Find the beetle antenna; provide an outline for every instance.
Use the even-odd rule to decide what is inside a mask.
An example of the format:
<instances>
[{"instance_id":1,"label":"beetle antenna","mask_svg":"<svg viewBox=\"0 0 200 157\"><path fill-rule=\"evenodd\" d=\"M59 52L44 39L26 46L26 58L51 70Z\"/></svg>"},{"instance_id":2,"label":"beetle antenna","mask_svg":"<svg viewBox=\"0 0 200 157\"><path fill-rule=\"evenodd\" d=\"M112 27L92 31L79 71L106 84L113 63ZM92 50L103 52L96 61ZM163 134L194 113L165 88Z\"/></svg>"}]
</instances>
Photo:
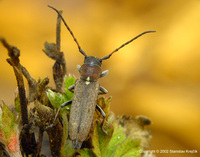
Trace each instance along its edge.
<instances>
[{"instance_id":1,"label":"beetle antenna","mask_svg":"<svg viewBox=\"0 0 200 157\"><path fill-rule=\"evenodd\" d=\"M107 55L102 58L101 59L101 60L105 60L111 57L113 53L117 52L117 51L130 43L141 36L147 33L157 32L155 31L146 31L138 35L130 40L123 44L119 47L113 51L108 55Z\"/></svg>"},{"instance_id":2,"label":"beetle antenna","mask_svg":"<svg viewBox=\"0 0 200 157\"><path fill-rule=\"evenodd\" d=\"M77 45L80 53L84 55L84 56L88 56L86 54L81 48L78 42L73 33L67 24L62 16L57 9L49 5L47 6L50 8L51 8L56 11L61 18L64 24L70 33Z\"/></svg>"}]
</instances>

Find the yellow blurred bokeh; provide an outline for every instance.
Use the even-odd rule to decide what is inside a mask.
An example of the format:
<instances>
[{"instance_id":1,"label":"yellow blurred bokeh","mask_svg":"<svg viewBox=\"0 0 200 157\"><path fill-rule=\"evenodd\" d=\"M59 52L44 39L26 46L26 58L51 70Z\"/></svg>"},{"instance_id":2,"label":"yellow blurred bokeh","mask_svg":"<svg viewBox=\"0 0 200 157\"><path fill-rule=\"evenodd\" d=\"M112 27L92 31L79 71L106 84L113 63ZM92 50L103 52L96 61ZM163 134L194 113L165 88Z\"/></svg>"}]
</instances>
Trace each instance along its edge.
<instances>
[{"instance_id":1,"label":"yellow blurred bokeh","mask_svg":"<svg viewBox=\"0 0 200 157\"><path fill-rule=\"evenodd\" d=\"M107 95L113 97L111 108L117 116L123 114L135 116L140 115L145 115L151 119L153 123L150 127L153 137L151 143L151 150L197 150L198 153L191 154L187 153L181 154L176 153L154 154L157 156L183 157L199 156L200 152L200 43L200 1L196 0L170 0L166 1L160 0L106 0L77 0L73 1L67 0L59 0L55 1L51 0L36 1L18 0L0 0L0 36L5 38L9 43L18 47L21 51L20 61L35 79L43 78L47 75L50 79L50 85L55 87L52 75L52 67L54 62L50 59L42 52L44 41L55 42L56 20L57 14L46 5L50 5L63 10L63 16L76 36L81 46L87 54L102 57L108 54L125 42L146 30L155 30L158 32L145 35L125 47L111 57L110 59L103 62L102 70L110 70L109 75L99 80L101 85L109 91ZM13 70L6 61L7 55L7 50L0 44L0 98L8 104L13 104L14 93L16 86L16 82ZM79 53L76 45L66 28L62 24L61 48L64 53L67 64L67 72L79 77L75 65L83 63L83 56Z\"/></svg>"}]
</instances>

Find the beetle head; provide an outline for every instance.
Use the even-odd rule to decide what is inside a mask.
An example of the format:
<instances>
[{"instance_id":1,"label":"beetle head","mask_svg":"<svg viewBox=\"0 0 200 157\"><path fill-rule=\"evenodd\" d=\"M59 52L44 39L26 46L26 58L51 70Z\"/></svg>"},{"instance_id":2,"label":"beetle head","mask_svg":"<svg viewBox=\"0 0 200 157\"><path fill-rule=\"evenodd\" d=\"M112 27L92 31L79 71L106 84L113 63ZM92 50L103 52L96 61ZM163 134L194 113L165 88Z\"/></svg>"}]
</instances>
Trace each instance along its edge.
<instances>
[{"instance_id":1,"label":"beetle head","mask_svg":"<svg viewBox=\"0 0 200 157\"><path fill-rule=\"evenodd\" d=\"M84 64L90 65L93 66L91 65L96 65L100 67L101 67L102 63L102 60L96 57L92 56L85 56L84 60Z\"/></svg>"}]
</instances>

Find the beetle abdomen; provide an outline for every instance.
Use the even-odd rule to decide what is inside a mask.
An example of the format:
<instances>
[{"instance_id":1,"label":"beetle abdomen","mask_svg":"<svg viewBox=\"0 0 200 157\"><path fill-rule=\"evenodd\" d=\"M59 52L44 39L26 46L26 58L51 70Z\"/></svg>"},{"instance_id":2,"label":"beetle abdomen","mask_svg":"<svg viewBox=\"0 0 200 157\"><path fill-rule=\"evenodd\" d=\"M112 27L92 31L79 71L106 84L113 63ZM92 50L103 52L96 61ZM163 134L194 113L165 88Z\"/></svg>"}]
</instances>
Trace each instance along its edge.
<instances>
[{"instance_id":1,"label":"beetle abdomen","mask_svg":"<svg viewBox=\"0 0 200 157\"><path fill-rule=\"evenodd\" d=\"M80 149L81 146L83 141L86 139L89 133L92 123L95 110L96 106L96 104L99 88L99 83L97 82L90 82L89 84L82 80L83 79L78 79L75 84L74 96L73 99L70 113L69 126L69 135L71 139L73 144L72 144L74 149Z\"/></svg>"}]
</instances>

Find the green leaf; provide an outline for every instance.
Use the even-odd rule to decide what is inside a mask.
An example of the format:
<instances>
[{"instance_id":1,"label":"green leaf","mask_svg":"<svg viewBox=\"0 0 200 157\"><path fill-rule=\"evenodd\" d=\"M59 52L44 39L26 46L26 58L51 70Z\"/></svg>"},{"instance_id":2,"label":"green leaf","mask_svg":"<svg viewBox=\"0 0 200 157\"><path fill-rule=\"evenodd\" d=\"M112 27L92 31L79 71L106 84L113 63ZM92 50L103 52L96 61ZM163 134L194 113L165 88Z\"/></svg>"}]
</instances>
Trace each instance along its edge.
<instances>
[{"instance_id":1,"label":"green leaf","mask_svg":"<svg viewBox=\"0 0 200 157\"><path fill-rule=\"evenodd\" d=\"M114 131L111 139L108 145L107 152L107 156L111 156L113 155L115 150L117 146L118 145L123 141L125 140L126 136L123 132L123 128L119 126L115 123L113 124L114 126Z\"/></svg>"},{"instance_id":2,"label":"green leaf","mask_svg":"<svg viewBox=\"0 0 200 157\"><path fill-rule=\"evenodd\" d=\"M79 152L80 156L83 157L96 157L92 151L90 149L84 148L85 149L80 149Z\"/></svg>"},{"instance_id":3,"label":"green leaf","mask_svg":"<svg viewBox=\"0 0 200 157\"><path fill-rule=\"evenodd\" d=\"M138 140L133 140L132 138L128 137L126 139L119 144L116 148L114 152L114 156L112 157L117 157L121 156L126 157L124 156L129 157L131 155L133 157L139 157L141 152L140 150L139 143L140 145L140 141Z\"/></svg>"},{"instance_id":4,"label":"green leaf","mask_svg":"<svg viewBox=\"0 0 200 157\"><path fill-rule=\"evenodd\" d=\"M2 133L6 141L5 140L6 144L10 139L13 131L15 131L15 125L16 127L15 120L15 115L13 113L3 101L2 102L2 107L1 122L1 126L0 124L2 132Z\"/></svg>"},{"instance_id":5,"label":"green leaf","mask_svg":"<svg viewBox=\"0 0 200 157\"><path fill-rule=\"evenodd\" d=\"M130 150L130 151L123 155L121 156L126 157L141 157L142 149L138 148L133 148L131 149Z\"/></svg>"},{"instance_id":6,"label":"green leaf","mask_svg":"<svg viewBox=\"0 0 200 157\"><path fill-rule=\"evenodd\" d=\"M125 133L124 132L124 128L123 128L116 124L118 123L113 123L113 128L111 124L109 127L107 125L106 131L108 131L108 135L106 135L102 130L101 122L97 121L94 127L93 135L91 136L93 147L93 149L92 150L95 155L96 156L107 157L113 156L111 157L117 157L121 156L126 157L132 156L130 157L139 157L141 153L140 145L140 141L138 140L134 140L130 137L126 137Z\"/></svg>"},{"instance_id":7,"label":"green leaf","mask_svg":"<svg viewBox=\"0 0 200 157\"><path fill-rule=\"evenodd\" d=\"M58 109L61 105L62 104L67 101L68 101L65 96L59 93L53 92L52 90L48 89L47 94L47 96L51 103L54 107L54 108ZM69 106L66 106L66 109L69 109Z\"/></svg>"},{"instance_id":8,"label":"green leaf","mask_svg":"<svg viewBox=\"0 0 200 157\"><path fill-rule=\"evenodd\" d=\"M47 92L47 96L51 103L54 107L55 109L59 109L59 108L63 103L69 101L70 99L71 101L73 97L73 93L68 90L68 87L74 84L75 82L75 78L71 76L67 77L65 77L65 88L66 94L62 94L51 91L53 90L48 89ZM69 110L70 108L69 104L68 106L65 107L65 109ZM63 110L62 108L61 112Z\"/></svg>"},{"instance_id":9,"label":"green leaf","mask_svg":"<svg viewBox=\"0 0 200 157\"><path fill-rule=\"evenodd\" d=\"M68 90L68 86L69 88L70 86L75 84L75 80L76 80L74 77L70 76L66 77L65 78L65 87L64 87L66 94L66 96L68 100L72 100L73 96L73 93Z\"/></svg>"},{"instance_id":10,"label":"green leaf","mask_svg":"<svg viewBox=\"0 0 200 157\"><path fill-rule=\"evenodd\" d=\"M64 149L61 149L62 153L61 151L61 156L64 156L68 157L69 156L70 157L74 155L72 154L74 154L76 150L74 149L73 149L72 145L72 141L69 139L68 138L65 142L65 146Z\"/></svg>"},{"instance_id":11,"label":"green leaf","mask_svg":"<svg viewBox=\"0 0 200 157\"><path fill-rule=\"evenodd\" d=\"M63 131L62 139L61 152L61 156L69 156L70 153L73 152L71 143L70 146L68 142L67 144L68 132L68 122L67 115L64 111L62 114ZM71 146L71 148L68 147Z\"/></svg>"},{"instance_id":12,"label":"green leaf","mask_svg":"<svg viewBox=\"0 0 200 157\"><path fill-rule=\"evenodd\" d=\"M93 152L94 152L96 156L105 156L106 154L107 147L111 139L113 133L113 129L112 125L108 126L106 126L106 123L103 128L105 132L102 131L102 126L100 122L101 121L96 121L96 127L95 125L94 130L92 138L93 147Z\"/></svg>"}]
</instances>

